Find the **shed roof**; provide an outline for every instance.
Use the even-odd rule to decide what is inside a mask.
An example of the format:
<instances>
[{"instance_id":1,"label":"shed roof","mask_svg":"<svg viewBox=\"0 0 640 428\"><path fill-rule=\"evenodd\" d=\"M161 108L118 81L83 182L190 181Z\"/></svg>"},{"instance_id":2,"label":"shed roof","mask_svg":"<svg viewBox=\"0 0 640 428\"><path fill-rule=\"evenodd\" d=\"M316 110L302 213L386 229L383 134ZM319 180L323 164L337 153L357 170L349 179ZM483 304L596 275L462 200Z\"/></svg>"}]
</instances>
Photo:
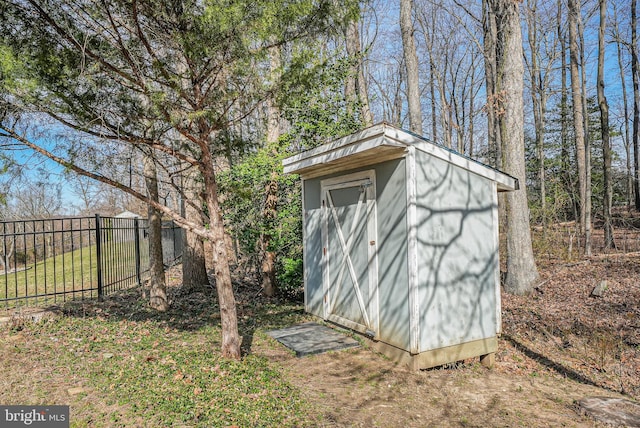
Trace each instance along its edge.
<instances>
[{"instance_id":1,"label":"shed roof","mask_svg":"<svg viewBox=\"0 0 640 428\"><path fill-rule=\"evenodd\" d=\"M285 173L296 173L305 178L317 177L339 171L377 163L387 160L403 157L408 147L413 146L418 150L424 152L471 172L496 182L499 191L510 191L518 189L518 180L510 175L444 147L431 142L417 135L383 122L353 134L285 159L283 163Z\"/></svg>"},{"instance_id":2,"label":"shed roof","mask_svg":"<svg viewBox=\"0 0 640 428\"><path fill-rule=\"evenodd\" d=\"M122 212L116 215L115 214L115 218L140 218L141 216L130 211L126 210Z\"/></svg>"}]
</instances>

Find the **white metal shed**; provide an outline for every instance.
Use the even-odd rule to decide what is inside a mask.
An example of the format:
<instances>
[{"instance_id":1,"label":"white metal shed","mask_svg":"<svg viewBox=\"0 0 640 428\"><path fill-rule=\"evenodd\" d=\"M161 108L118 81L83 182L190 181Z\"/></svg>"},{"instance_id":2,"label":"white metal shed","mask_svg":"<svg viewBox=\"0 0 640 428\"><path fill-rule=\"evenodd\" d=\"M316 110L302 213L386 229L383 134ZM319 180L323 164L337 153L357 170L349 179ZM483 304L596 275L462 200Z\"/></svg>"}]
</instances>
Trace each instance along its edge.
<instances>
[{"instance_id":1,"label":"white metal shed","mask_svg":"<svg viewBox=\"0 0 640 428\"><path fill-rule=\"evenodd\" d=\"M305 310L322 318L370 337L375 347L396 360L405 362L414 368L426 368L477 356L487 363L492 363L501 327L497 192L515 190L519 184L515 178L398 128L383 123L284 160L284 172L301 175L303 193Z\"/></svg>"}]
</instances>

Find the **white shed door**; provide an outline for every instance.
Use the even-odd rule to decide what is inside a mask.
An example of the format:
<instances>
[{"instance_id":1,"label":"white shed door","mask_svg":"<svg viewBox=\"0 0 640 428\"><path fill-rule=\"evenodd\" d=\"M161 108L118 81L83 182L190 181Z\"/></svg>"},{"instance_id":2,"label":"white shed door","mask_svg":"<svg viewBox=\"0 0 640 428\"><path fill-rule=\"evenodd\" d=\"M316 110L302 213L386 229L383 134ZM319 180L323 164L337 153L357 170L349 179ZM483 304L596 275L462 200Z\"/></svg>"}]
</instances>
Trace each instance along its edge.
<instances>
[{"instance_id":1,"label":"white shed door","mask_svg":"<svg viewBox=\"0 0 640 428\"><path fill-rule=\"evenodd\" d=\"M323 267L324 313L326 319L375 337L378 331L378 293L377 252L375 188L375 172L371 170L321 181L321 193L323 212Z\"/></svg>"}]
</instances>

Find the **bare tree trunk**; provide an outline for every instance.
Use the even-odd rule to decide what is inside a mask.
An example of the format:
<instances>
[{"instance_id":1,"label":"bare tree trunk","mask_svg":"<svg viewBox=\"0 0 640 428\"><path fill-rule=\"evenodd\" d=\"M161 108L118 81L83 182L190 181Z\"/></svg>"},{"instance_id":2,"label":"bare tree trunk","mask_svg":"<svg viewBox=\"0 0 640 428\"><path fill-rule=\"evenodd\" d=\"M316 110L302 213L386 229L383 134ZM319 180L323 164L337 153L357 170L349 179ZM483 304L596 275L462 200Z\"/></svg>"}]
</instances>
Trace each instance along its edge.
<instances>
[{"instance_id":1,"label":"bare tree trunk","mask_svg":"<svg viewBox=\"0 0 640 428\"><path fill-rule=\"evenodd\" d=\"M183 288L191 292L201 290L205 286L209 284L206 265L205 247L203 239L191 231L183 230L182 283ZM205 222L203 218L202 202L202 186L195 171L187 171L183 178L183 183L182 187L183 195L184 217L189 219L200 226L204 226ZM201 204L195 207L194 204ZM184 198L188 201L186 204Z\"/></svg>"},{"instance_id":2,"label":"bare tree trunk","mask_svg":"<svg viewBox=\"0 0 640 428\"><path fill-rule=\"evenodd\" d=\"M616 6L613 3L614 11L614 17L613 21L614 27L614 39L616 44L618 65L620 74L620 78L624 116L624 143L626 158L626 204L629 210L633 203L633 173L631 155L631 144L629 122L629 108L628 103L625 70L623 62L623 56L622 49L623 41L620 36Z\"/></svg>"},{"instance_id":3,"label":"bare tree trunk","mask_svg":"<svg viewBox=\"0 0 640 428\"><path fill-rule=\"evenodd\" d=\"M356 81L358 72L357 67L356 58L352 57L352 52L353 48L350 39L350 24L347 24L347 28L345 30L345 41L349 64L349 71L346 77L344 85L344 92L346 103L347 114L352 115L355 113L354 108L357 104Z\"/></svg>"},{"instance_id":4,"label":"bare tree trunk","mask_svg":"<svg viewBox=\"0 0 640 428\"><path fill-rule=\"evenodd\" d=\"M213 167L202 168L207 206L209 211L210 221L210 242L212 249L212 263L215 279L220 313L222 336L221 352L223 357L237 359L241 357L240 347L241 343L238 328L236 303L233 291L225 233L219 201L218 187ZM200 144L202 164L208 166L214 165L214 159L206 144Z\"/></svg>"},{"instance_id":5,"label":"bare tree trunk","mask_svg":"<svg viewBox=\"0 0 640 428\"><path fill-rule=\"evenodd\" d=\"M352 69L349 78L347 79L348 89L346 87L344 91L357 100L360 110L361 119L364 125L368 126L373 124L373 117L369 105L368 90L365 78L363 62L363 57L361 49L360 38L357 20L353 20L347 25L346 34L346 45L347 53L353 63ZM350 78L353 81L349 82Z\"/></svg>"},{"instance_id":6,"label":"bare tree trunk","mask_svg":"<svg viewBox=\"0 0 640 428\"><path fill-rule=\"evenodd\" d=\"M358 75L357 84L358 94L360 105L361 117L363 118L363 122L365 126L369 126L373 125L374 118L370 108L369 98L368 91L368 85L366 79L365 80L364 63L361 58L358 69ZM360 49L360 43L358 43L358 49ZM362 54L360 51L360 55L362 58ZM359 40L359 34L358 36L358 42Z\"/></svg>"},{"instance_id":7,"label":"bare tree trunk","mask_svg":"<svg viewBox=\"0 0 640 428\"><path fill-rule=\"evenodd\" d=\"M605 248L609 249L615 247L611 212L612 204L612 195L613 193L611 171L612 153L610 141L609 122L609 109L607 100L605 94L604 69L605 41L606 15L607 0L599 0L600 14L598 53L598 81L597 90L598 102L600 110L600 117L602 140L604 168L604 191L603 204L604 234Z\"/></svg>"},{"instance_id":8,"label":"bare tree trunk","mask_svg":"<svg viewBox=\"0 0 640 428\"><path fill-rule=\"evenodd\" d=\"M442 133L444 137L444 141L443 142L446 147L450 148L452 147L451 132L451 108L447 100L446 95L446 86L445 77L441 75L441 79L439 79L439 88L441 107L441 111ZM443 69L445 69L448 65L447 59L445 59L445 63Z\"/></svg>"},{"instance_id":9,"label":"bare tree trunk","mask_svg":"<svg viewBox=\"0 0 640 428\"><path fill-rule=\"evenodd\" d=\"M169 306L166 289L165 275L163 261L162 236L162 219L161 214L157 209L148 204L149 257L149 271L150 277L149 282L150 306L159 311L166 311ZM154 158L151 153L145 153L143 159L144 167L143 165L145 181L149 198L154 201L159 201L157 172Z\"/></svg>"},{"instance_id":10,"label":"bare tree trunk","mask_svg":"<svg viewBox=\"0 0 640 428\"><path fill-rule=\"evenodd\" d=\"M471 85L469 107L469 126L468 133L469 139L468 156L473 158L474 154L474 146L475 142L474 133L474 124L476 115L475 106L475 98L476 94L475 87L477 82L475 70L472 70L471 81ZM474 62L475 64L475 57Z\"/></svg>"},{"instance_id":11,"label":"bare tree trunk","mask_svg":"<svg viewBox=\"0 0 640 428\"><path fill-rule=\"evenodd\" d=\"M432 51L429 54L429 66L430 70L429 85L431 100L431 123L432 133L431 138L433 142L437 142L438 135L437 134L437 116L435 82L434 74L435 72L435 64L432 58Z\"/></svg>"},{"instance_id":12,"label":"bare tree trunk","mask_svg":"<svg viewBox=\"0 0 640 428\"><path fill-rule=\"evenodd\" d=\"M579 76L579 58L578 37L579 5L576 0L568 0L569 12L569 34L570 68L571 84L573 111L573 124L575 137L576 155L576 161L578 173L580 216L579 221L582 233L585 233L586 223L586 199L587 195L586 170L585 136L583 108L581 88L581 80Z\"/></svg>"},{"instance_id":13,"label":"bare tree trunk","mask_svg":"<svg viewBox=\"0 0 640 428\"><path fill-rule=\"evenodd\" d=\"M581 82L582 92L581 90L584 123L585 165L585 193L584 206L585 218L584 229L585 243L584 241L585 256L592 256L592 195L593 191L592 186L591 155L591 139L589 134L590 122L587 105L587 95L586 72L584 41L584 30L579 8L578 10L578 27L580 56Z\"/></svg>"},{"instance_id":14,"label":"bare tree trunk","mask_svg":"<svg viewBox=\"0 0 640 428\"><path fill-rule=\"evenodd\" d=\"M416 50L414 34L414 27L412 17L413 0L400 0L400 26L401 30L405 67L406 65L407 98L408 102L410 125L410 130L418 135L422 135L422 113L420 97L418 61Z\"/></svg>"},{"instance_id":15,"label":"bare tree trunk","mask_svg":"<svg viewBox=\"0 0 640 428\"><path fill-rule=\"evenodd\" d=\"M415 18L421 27L428 55L429 67L429 88L431 119L431 132L430 139L435 142L439 141L438 128L438 122L437 99L438 95L437 92L442 90L441 81L445 80L439 72L439 68L436 59L436 54L434 51L434 45L436 34L435 29L437 20L435 8L425 9L419 14ZM441 107L441 112L444 112L444 107Z\"/></svg>"},{"instance_id":16,"label":"bare tree trunk","mask_svg":"<svg viewBox=\"0 0 640 428\"><path fill-rule=\"evenodd\" d=\"M540 205L542 216L543 227L546 230L547 219L546 214L545 163L544 147L545 123L546 95L539 63L540 46L538 42L537 11L537 0L528 1L529 6L528 21L528 37L531 59L530 69L529 69L531 84L531 95L533 103L533 111L535 128L536 148L538 159L538 176L540 191Z\"/></svg>"},{"instance_id":17,"label":"bare tree trunk","mask_svg":"<svg viewBox=\"0 0 640 428\"><path fill-rule=\"evenodd\" d=\"M579 216L579 195L576 196L575 182L570 165L570 143L568 135L569 123L567 73L567 60L566 47L567 41L566 34L563 30L563 26L564 20L563 16L564 4L563 0L558 0L557 7L557 33L560 46L561 66L561 91L560 114L561 163L563 180L569 191L572 205L572 208L578 231L580 227Z\"/></svg>"},{"instance_id":18,"label":"bare tree trunk","mask_svg":"<svg viewBox=\"0 0 640 428\"><path fill-rule=\"evenodd\" d=\"M487 20L495 23L495 51L484 61L497 60L488 67L497 71L495 83L496 94L501 94L499 108L498 121L505 171L519 180L520 188L513 192L508 192L505 197L507 249L507 271L504 286L506 291L512 294L524 295L530 293L539 276L533 255L526 188L524 142L523 73L524 75L522 38L518 3L508 0L485 0L484 6Z\"/></svg>"},{"instance_id":19,"label":"bare tree trunk","mask_svg":"<svg viewBox=\"0 0 640 428\"><path fill-rule=\"evenodd\" d=\"M401 83L404 78L404 73L406 72L406 68L399 64L399 73L400 77L398 83L395 95L394 97L393 124L400 126L401 124L403 105L402 107Z\"/></svg>"},{"instance_id":20,"label":"bare tree trunk","mask_svg":"<svg viewBox=\"0 0 640 428\"><path fill-rule=\"evenodd\" d=\"M634 170L634 197L636 210L640 210L640 65L638 57L637 22L637 0L631 0L631 32L632 36L631 45L631 60L633 84L634 111L633 112L633 132Z\"/></svg>"},{"instance_id":21,"label":"bare tree trunk","mask_svg":"<svg viewBox=\"0 0 640 428\"><path fill-rule=\"evenodd\" d=\"M10 240L11 244L7 250L6 242L7 238L5 237L4 241L2 244L2 255L0 258L0 263L2 263L2 268L4 272L8 272L10 268L11 260L13 256L15 247L15 236Z\"/></svg>"},{"instance_id":22,"label":"bare tree trunk","mask_svg":"<svg viewBox=\"0 0 640 428\"><path fill-rule=\"evenodd\" d=\"M496 16L492 8L493 0L484 0L482 4L483 6L483 22L484 44L485 68L486 89L487 97L487 127L490 163L495 167L501 169L503 164L502 153L502 144L497 115L497 107L500 101L500 95L497 89L497 53L498 33Z\"/></svg>"}]
</instances>

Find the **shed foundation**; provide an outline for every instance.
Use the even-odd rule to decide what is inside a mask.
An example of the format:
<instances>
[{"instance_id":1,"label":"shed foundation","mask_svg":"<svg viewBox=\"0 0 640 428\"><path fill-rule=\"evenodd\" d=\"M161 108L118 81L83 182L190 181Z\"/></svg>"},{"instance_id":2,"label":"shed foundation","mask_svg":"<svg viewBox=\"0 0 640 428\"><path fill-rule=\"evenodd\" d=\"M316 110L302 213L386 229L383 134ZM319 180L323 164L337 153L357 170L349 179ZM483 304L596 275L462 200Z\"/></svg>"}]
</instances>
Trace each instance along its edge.
<instances>
[{"instance_id":1,"label":"shed foundation","mask_svg":"<svg viewBox=\"0 0 640 428\"><path fill-rule=\"evenodd\" d=\"M368 345L374 350L383 354L392 360L400 364L405 365L412 370L426 369L457 361L480 356L480 360L482 364L488 367L492 367L495 361L495 353L497 350L497 338L495 337L472 341L460 344L427 351L413 355L407 351L393 346L380 341L376 341L365 337Z\"/></svg>"}]
</instances>

